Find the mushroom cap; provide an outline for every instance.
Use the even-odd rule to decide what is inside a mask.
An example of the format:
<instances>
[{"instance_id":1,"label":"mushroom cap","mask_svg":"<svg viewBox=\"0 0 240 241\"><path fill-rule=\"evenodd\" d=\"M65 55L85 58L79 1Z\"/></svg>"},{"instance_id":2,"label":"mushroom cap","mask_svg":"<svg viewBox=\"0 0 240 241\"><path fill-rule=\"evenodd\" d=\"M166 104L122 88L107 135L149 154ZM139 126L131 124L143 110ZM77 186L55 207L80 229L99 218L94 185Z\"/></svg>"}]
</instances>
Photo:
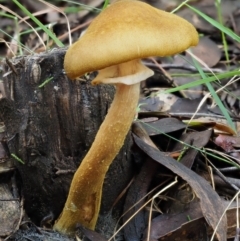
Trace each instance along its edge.
<instances>
[{"instance_id":1,"label":"mushroom cap","mask_svg":"<svg viewBox=\"0 0 240 241\"><path fill-rule=\"evenodd\" d=\"M122 63L135 59L139 59L154 56L170 56L181 52L192 46L198 45L198 34L194 26L182 18L175 15L155 8L143 2L131 0L121 0L111 5L101 12L92 22L83 36L68 49L64 61L64 65L65 71L69 78L73 79L86 73Z\"/></svg>"}]
</instances>

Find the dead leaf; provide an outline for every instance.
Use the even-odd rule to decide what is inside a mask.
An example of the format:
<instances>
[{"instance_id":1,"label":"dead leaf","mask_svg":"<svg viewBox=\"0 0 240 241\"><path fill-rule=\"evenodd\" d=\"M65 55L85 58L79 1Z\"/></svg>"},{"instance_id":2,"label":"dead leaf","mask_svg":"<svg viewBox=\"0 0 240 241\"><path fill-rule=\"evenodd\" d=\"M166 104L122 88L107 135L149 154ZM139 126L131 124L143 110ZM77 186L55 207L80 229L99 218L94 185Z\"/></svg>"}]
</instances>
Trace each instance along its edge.
<instances>
[{"instance_id":1,"label":"dead leaf","mask_svg":"<svg viewBox=\"0 0 240 241\"><path fill-rule=\"evenodd\" d=\"M200 149L201 148L205 146L209 141L210 138L212 134L212 130L210 129L205 131L199 132L193 132L182 135L181 139L179 140L182 142L178 142L176 146L174 147L173 152L179 150L183 150L185 146L185 143L192 146L193 147L188 148L187 146L187 149L184 154L182 158L179 160L182 164L191 169L192 166L196 156L197 155L199 151L196 148Z\"/></svg>"},{"instance_id":2,"label":"dead leaf","mask_svg":"<svg viewBox=\"0 0 240 241\"><path fill-rule=\"evenodd\" d=\"M168 133L180 130L182 130L188 126L183 123L183 122L175 118L165 118L155 121L146 123L142 123L142 125L148 134L149 136L160 135L158 134Z\"/></svg>"},{"instance_id":3,"label":"dead leaf","mask_svg":"<svg viewBox=\"0 0 240 241\"><path fill-rule=\"evenodd\" d=\"M221 56L221 52L220 48L216 45L216 43L212 41L212 40L205 36L205 37L200 38L199 43L196 47L192 47L191 50L191 52L205 63L208 67L212 67L216 65L220 60ZM191 55L190 57L188 53L186 55L189 61L191 61Z\"/></svg>"},{"instance_id":4,"label":"dead leaf","mask_svg":"<svg viewBox=\"0 0 240 241\"><path fill-rule=\"evenodd\" d=\"M146 201L146 197L148 190L150 184L154 175L158 169L159 164L153 161L152 159L148 158L145 162L128 191L126 199L124 205L124 211L125 215L123 217L123 223L126 223L130 218L130 220L124 227L124 236L126 241L141 240L142 233L146 226L146 214L144 209L141 209Z\"/></svg>"},{"instance_id":5,"label":"dead leaf","mask_svg":"<svg viewBox=\"0 0 240 241\"><path fill-rule=\"evenodd\" d=\"M224 212L224 208L222 204L221 200L217 193L211 187L208 182L194 172L187 168L170 157L164 156L162 152L148 145L138 137L134 133L133 136L135 142L141 150L142 150L150 157L175 173L185 180L190 185L197 196L200 200L201 208L204 216L206 220L212 228L217 230L216 234L219 241L226 241L227 222L226 215L224 215L218 227L217 226L219 220Z\"/></svg>"},{"instance_id":6,"label":"dead leaf","mask_svg":"<svg viewBox=\"0 0 240 241\"><path fill-rule=\"evenodd\" d=\"M215 143L222 148L227 152L233 151L235 148L235 147L239 148L240 146L240 137L231 136L227 135L223 135L221 134L215 139Z\"/></svg>"},{"instance_id":7,"label":"dead leaf","mask_svg":"<svg viewBox=\"0 0 240 241\"><path fill-rule=\"evenodd\" d=\"M88 229L82 226L79 226L80 229L87 238L91 241L107 241L107 239L100 234L95 231Z\"/></svg>"},{"instance_id":8,"label":"dead leaf","mask_svg":"<svg viewBox=\"0 0 240 241\"><path fill-rule=\"evenodd\" d=\"M157 241L162 240L166 241L179 240L183 241L202 240L209 240L202 237L206 231L206 225L201 209L199 202L192 202L182 210L178 213L172 214L163 214L158 216L152 220L150 230L146 229L144 233L144 238L147 237L147 233L150 232L150 241ZM227 239L235 237L236 233L236 228L237 222L236 218L237 206L235 202L228 208L227 213L228 226L227 229ZM226 207L229 203L229 201L223 201L223 205ZM211 230L210 231L208 227L207 233L210 234ZM144 241L148 241L145 238Z\"/></svg>"},{"instance_id":9,"label":"dead leaf","mask_svg":"<svg viewBox=\"0 0 240 241\"><path fill-rule=\"evenodd\" d=\"M193 202L186 206L184 210L179 213L171 214L163 214L158 216L152 220L151 225L151 230L145 230L144 238L148 235L146 234L150 231L150 240L153 241L162 240L166 241L179 240L183 241L202 240L207 240L206 233L206 222L203 218L203 216L199 202ZM201 237L205 234L205 238ZM143 240L147 241L147 237Z\"/></svg>"},{"instance_id":10,"label":"dead leaf","mask_svg":"<svg viewBox=\"0 0 240 241\"><path fill-rule=\"evenodd\" d=\"M219 133L219 132L233 135L237 135L236 134L235 130L234 130L228 125L226 120L222 120L220 118L212 117L201 117L197 119L193 119L190 121L185 121L183 122L188 123L189 126L202 126L209 127L213 128L213 129L215 133ZM222 123L220 122L222 121Z\"/></svg>"}]
</instances>

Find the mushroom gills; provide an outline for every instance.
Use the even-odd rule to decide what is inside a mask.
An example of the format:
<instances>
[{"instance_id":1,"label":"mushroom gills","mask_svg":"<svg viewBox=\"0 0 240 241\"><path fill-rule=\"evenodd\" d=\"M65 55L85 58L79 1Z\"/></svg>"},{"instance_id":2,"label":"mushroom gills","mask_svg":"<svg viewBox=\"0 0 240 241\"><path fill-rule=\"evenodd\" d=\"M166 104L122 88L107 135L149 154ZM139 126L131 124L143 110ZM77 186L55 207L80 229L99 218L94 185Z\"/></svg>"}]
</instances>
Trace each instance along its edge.
<instances>
[{"instance_id":1,"label":"mushroom gills","mask_svg":"<svg viewBox=\"0 0 240 241\"><path fill-rule=\"evenodd\" d=\"M94 85L102 83L105 84L119 84L119 83L127 85L132 85L140 82L152 76L154 73L153 71L141 63L141 61L137 59L115 65L99 70L98 74L95 79L92 80L92 84Z\"/></svg>"}]
</instances>

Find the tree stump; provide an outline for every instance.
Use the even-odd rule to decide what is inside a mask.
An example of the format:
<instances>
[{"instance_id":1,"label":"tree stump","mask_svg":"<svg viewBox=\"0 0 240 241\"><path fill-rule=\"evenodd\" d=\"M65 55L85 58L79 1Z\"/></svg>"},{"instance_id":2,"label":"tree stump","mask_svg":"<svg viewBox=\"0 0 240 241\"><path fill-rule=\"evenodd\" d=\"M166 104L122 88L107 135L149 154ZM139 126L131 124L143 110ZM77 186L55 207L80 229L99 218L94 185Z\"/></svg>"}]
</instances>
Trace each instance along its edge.
<instances>
[{"instance_id":1,"label":"tree stump","mask_svg":"<svg viewBox=\"0 0 240 241\"><path fill-rule=\"evenodd\" d=\"M92 75L72 82L65 75L63 69L63 61L66 49L54 49L48 52L36 55L15 57L12 61L7 60L3 65L3 78L2 96L0 100L0 121L4 122L6 129L7 146L9 154L20 159L13 158L19 174L18 184L24 198L24 208L31 219L38 225L43 225L48 218L55 220L60 214L66 199L73 174L93 142L95 135L107 112L114 94L114 87L105 85L91 86L90 81ZM100 213L105 213L110 210L114 201L127 184L132 174L131 161L129 149L131 141L128 136L124 146L110 168L104 184L103 199ZM79 61L83 61L79 55Z\"/></svg>"}]
</instances>

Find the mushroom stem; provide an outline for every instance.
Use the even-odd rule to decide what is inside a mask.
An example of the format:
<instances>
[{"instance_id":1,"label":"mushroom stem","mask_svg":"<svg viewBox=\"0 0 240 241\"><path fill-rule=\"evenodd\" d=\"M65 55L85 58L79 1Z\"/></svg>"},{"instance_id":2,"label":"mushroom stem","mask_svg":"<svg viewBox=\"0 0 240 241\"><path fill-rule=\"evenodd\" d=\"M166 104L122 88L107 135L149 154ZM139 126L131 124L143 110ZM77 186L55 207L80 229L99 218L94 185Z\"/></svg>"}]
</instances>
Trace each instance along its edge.
<instances>
[{"instance_id":1,"label":"mushroom stem","mask_svg":"<svg viewBox=\"0 0 240 241\"><path fill-rule=\"evenodd\" d=\"M137 83L132 85L116 84L116 94L106 117L99 130L91 147L74 176L71 185L68 197L61 215L54 225L54 229L60 231L60 232L69 234L75 231L77 223L94 230L99 213L102 191L103 181L110 165L122 146L134 118L139 98L140 84Z\"/></svg>"}]
</instances>

